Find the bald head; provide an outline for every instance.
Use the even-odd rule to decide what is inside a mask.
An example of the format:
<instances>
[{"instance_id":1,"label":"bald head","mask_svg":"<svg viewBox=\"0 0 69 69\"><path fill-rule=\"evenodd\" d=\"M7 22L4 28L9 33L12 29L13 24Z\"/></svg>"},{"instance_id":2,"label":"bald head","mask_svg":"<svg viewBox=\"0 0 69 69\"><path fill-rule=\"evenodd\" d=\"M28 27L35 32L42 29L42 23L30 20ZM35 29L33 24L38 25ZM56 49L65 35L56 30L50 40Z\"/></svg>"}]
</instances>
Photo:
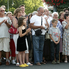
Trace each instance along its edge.
<instances>
[{"instance_id":1,"label":"bald head","mask_svg":"<svg viewBox=\"0 0 69 69\"><path fill-rule=\"evenodd\" d=\"M6 10L2 7L0 7L0 10L4 10L4 11Z\"/></svg>"},{"instance_id":2,"label":"bald head","mask_svg":"<svg viewBox=\"0 0 69 69\"><path fill-rule=\"evenodd\" d=\"M40 7L36 10L38 11L38 15L42 16L44 12L44 8L42 7Z\"/></svg>"}]
</instances>

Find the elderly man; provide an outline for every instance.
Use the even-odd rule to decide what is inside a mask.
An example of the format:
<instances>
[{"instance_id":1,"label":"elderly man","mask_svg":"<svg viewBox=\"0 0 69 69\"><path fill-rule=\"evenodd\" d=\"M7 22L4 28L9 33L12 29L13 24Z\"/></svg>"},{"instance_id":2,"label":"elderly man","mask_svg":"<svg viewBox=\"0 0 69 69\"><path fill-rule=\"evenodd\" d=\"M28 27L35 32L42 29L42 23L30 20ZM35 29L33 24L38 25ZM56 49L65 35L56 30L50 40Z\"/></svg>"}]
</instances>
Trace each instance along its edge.
<instances>
[{"instance_id":1,"label":"elderly man","mask_svg":"<svg viewBox=\"0 0 69 69\"><path fill-rule=\"evenodd\" d=\"M33 30L32 31L33 42L34 56L34 63L37 65L41 65L42 61L43 53L44 39L46 39L44 37L45 33L45 29L47 29L47 26L45 26L46 24L46 22L43 16L44 11L43 7L39 7L37 11L39 12L35 15L33 16L32 17L30 21L30 26ZM42 32L40 35L38 35L34 32L40 29ZM39 31L38 32L39 34Z\"/></svg>"},{"instance_id":2,"label":"elderly man","mask_svg":"<svg viewBox=\"0 0 69 69\"><path fill-rule=\"evenodd\" d=\"M10 39L10 35L8 31L9 27L11 26L11 22L9 18L4 15L5 9L1 7L0 8L0 66L2 64L1 61L1 56L2 50L6 52L6 65L9 65L9 58L8 60L9 56L10 46L9 45Z\"/></svg>"}]
</instances>

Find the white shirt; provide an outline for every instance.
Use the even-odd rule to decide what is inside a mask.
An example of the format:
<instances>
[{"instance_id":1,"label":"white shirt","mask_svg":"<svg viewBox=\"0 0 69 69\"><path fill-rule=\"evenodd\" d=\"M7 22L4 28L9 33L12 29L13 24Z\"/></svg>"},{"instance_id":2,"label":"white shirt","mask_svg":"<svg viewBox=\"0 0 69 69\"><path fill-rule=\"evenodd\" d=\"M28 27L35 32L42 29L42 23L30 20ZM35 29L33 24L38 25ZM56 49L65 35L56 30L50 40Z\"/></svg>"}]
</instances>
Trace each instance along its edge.
<instances>
[{"instance_id":1,"label":"white shirt","mask_svg":"<svg viewBox=\"0 0 69 69\"><path fill-rule=\"evenodd\" d=\"M9 37L10 39L10 35L8 31L9 30L8 26L4 23L3 22L0 26L0 38L8 37L7 38ZM7 22L11 25L12 22L11 22L10 18L5 16L6 17L0 17L0 22L1 22L6 19L8 19Z\"/></svg>"},{"instance_id":2,"label":"white shirt","mask_svg":"<svg viewBox=\"0 0 69 69\"><path fill-rule=\"evenodd\" d=\"M53 18L49 16L48 21L47 19L49 25L50 27L50 23ZM44 18L48 17L48 16L44 15Z\"/></svg>"},{"instance_id":3,"label":"white shirt","mask_svg":"<svg viewBox=\"0 0 69 69\"><path fill-rule=\"evenodd\" d=\"M41 16L39 16L35 15L31 17L30 22L30 23L34 23L34 26L41 26ZM42 21L42 26L45 27L46 22L43 16L42 15L42 19L43 23ZM32 35L35 35L35 30L38 30L36 29L32 29ZM42 35L45 35L46 30L42 29Z\"/></svg>"}]
</instances>

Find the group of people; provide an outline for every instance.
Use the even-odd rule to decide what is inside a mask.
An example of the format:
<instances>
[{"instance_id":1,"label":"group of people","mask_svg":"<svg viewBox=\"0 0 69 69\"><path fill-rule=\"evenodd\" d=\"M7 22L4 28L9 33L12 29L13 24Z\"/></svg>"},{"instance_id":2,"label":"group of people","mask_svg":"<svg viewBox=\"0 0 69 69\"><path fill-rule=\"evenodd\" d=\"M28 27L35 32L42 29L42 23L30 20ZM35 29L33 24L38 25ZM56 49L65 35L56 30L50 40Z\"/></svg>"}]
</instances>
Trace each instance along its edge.
<instances>
[{"instance_id":1,"label":"group of people","mask_svg":"<svg viewBox=\"0 0 69 69\"><path fill-rule=\"evenodd\" d=\"M48 11L50 10L46 9L42 8L44 7L39 7L36 12L35 10L34 12L27 15L26 16L25 9L25 5L21 5L14 11L14 15L13 16L12 12L5 12L5 7L3 4L0 8L0 66L2 63L2 51L6 52L6 65L9 65L10 63L9 57L11 56L12 58L11 62L13 63L11 64L16 64L16 66L22 67L26 67L30 65L32 65L30 66L34 65L29 62L29 57L30 53L32 54L32 57L34 64L38 65L45 64L45 62L43 62L43 53L46 54L43 51L45 38L46 36L46 34L48 34L50 38L49 38L51 43L50 43L51 59L51 60L53 64L58 63L58 65L64 56L64 62L67 63L68 61L67 56L68 58L69 52L69 37L68 39L69 35L69 13L68 9L65 9L58 14L58 12L54 12L52 13ZM9 33L9 31L11 27L12 25L16 30L17 28L17 33L13 34L15 33ZM31 53L31 49L32 49L32 53ZM15 60L16 57L16 62Z\"/></svg>"}]
</instances>

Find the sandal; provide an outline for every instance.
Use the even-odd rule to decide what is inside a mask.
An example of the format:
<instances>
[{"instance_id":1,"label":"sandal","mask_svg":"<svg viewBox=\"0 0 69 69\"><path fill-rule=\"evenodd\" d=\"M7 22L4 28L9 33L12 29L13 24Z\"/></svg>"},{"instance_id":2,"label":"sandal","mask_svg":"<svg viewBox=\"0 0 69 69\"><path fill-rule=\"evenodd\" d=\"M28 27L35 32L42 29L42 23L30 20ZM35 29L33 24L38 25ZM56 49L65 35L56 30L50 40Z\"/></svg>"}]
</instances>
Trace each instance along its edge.
<instances>
[{"instance_id":1,"label":"sandal","mask_svg":"<svg viewBox=\"0 0 69 69\"><path fill-rule=\"evenodd\" d=\"M27 64L27 65L31 66L34 65L29 62Z\"/></svg>"},{"instance_id":2,"label":"sandal","mask_svg":"<svg viewBox=\"0 0 69 69\"><path fill-rule=\"evenodd\" d=\"M19 66L19 63L16 63L16 66Z\"/></svg>"}]
</instances>

